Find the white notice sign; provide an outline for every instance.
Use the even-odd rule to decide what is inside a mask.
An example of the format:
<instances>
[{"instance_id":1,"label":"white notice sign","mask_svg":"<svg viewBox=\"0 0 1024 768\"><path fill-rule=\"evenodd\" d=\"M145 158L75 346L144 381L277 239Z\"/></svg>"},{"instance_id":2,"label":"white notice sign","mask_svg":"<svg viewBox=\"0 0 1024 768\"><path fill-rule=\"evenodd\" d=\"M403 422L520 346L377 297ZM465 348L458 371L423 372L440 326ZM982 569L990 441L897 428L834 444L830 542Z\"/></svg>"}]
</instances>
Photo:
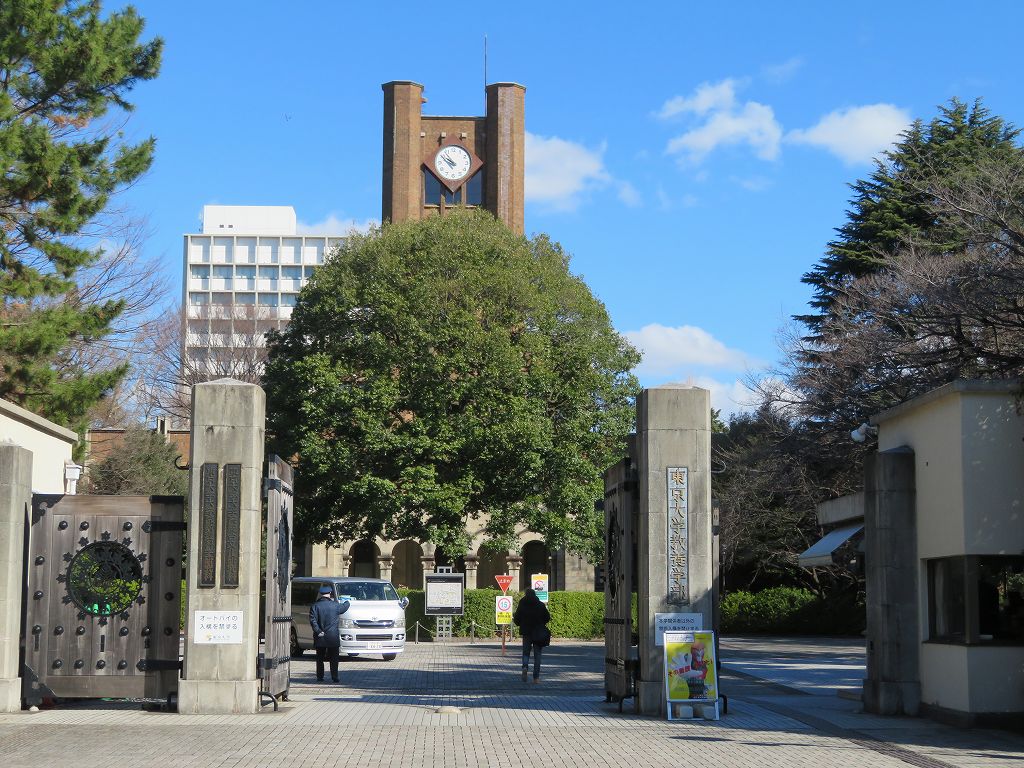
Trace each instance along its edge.
<instances>
[{"instance_id":1,"label":"white notice sign","mask_svg":"<svg viewBox=\"0 0 1024 768\"><path fill-rule=\"evenodd\" d=\"M240 609L236 611L195 611L195 637L194 642L198 644L241 644L243 640L243 613Z\"/></svg>"},{"instance_id":2,"label":"white notice sign","mask_svg":"<svg viewBox=\"0 0 1024 768\"><path fill-rule=\"evenodd\" d=\"M690 632L703 630L703 615L699 613L655 613L656 646L664 646L664 632Z\"/></svg>"}]
</instances>

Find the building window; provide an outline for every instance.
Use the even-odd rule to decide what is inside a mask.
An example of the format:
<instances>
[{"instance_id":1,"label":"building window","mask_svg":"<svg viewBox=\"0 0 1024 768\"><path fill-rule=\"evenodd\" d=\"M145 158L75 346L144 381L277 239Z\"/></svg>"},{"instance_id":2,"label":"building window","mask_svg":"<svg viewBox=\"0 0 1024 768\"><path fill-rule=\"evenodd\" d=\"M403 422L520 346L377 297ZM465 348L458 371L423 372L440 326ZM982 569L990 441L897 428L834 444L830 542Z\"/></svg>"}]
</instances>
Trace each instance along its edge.
<instances>
[{"instance_id":1,"label":"building window","mask_svg":"<svg viewBox=\"0 0 1024 768\"><path fill-rule=\"evenodd\" d=\"M928 561L929 596L929 639L936 641L957 642L964 642L966 638L966 626L964 562L964 558L946 558Z\"/></svg>"},{"instance_id":2,"label":"building window","mask_svg":"<svg viewBox=\"0 0 1024 768\"><path fill-rule=\"evenodd\" d=\"M259 300L260 306L265 307L277 307L277 293L261 293Z\"/></svg>"},{"instance_id":3,"label":"building window","mask_svg":"<svg viewBox=\"0 0 1024 768\"><path fill-rule=\"evenodd\" d=\"M484 185L484 171L482 168L468 180L463 188L464 201L466 205L473 206L480 206L484 205L483 189Z\"/></svg>"},{"instance_id":4,"label":"building window","mask_svg":"<svg viewBox=\"0 0 1024 768\"><path fill-rule=\"evenodd\" d=\"M209 278L210 272L210 266L196 266L194 265L190 267L190 274L193 279L205 279Z\"/></svg>"},{"instance_id":5,"label":"building window","mask_svg":"<svg viewBox=\"0 0 1024 768\"><path fill-rule=\"evenodd\" d=\"M297 302L297 294L283 293L280 298L282 306L296 306Z\"/></svg>"},{"instance_id":6,"label":"building window","mask_svg":"<svg viewBox=\"0 0 1024 768\"><path fill-rule=\"evenodd\" d=\"M978 591L979 637L980 642L993 641L1024 642L1024 557L978 557Z\"/></svg>"},{"instance_id":7,"label":"building window","mask_svg":"<svg viewBox=\"0 0 1024 768\"><path fill-rule=\"evenodd\" d=\"M448 190L432 173L423 168L424 192L424 205L440 205L443 198L446 205L454 205L456 202L456 195Z\"/></svg>"},{"instance_id":8,"label":"building window","mask_svg":"<svg viewBox=\"0 0 1024 768\"><path fill-rule=\"evenodd\" d=\"M935 642L976 644L1024 642L1024 556L966 556L928 560L929 640Z\"/></svg>"}]
</instances>

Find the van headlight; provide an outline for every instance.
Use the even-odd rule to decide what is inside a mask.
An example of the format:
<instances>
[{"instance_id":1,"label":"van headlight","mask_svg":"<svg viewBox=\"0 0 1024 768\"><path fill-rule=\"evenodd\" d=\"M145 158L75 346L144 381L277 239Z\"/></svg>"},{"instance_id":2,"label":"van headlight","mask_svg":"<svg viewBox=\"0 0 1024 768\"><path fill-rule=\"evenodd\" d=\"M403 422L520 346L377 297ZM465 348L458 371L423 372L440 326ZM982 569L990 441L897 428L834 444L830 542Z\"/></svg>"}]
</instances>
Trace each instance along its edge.
<instances>
[{"instance_id":1,"label":"van headlight","mask_svg":"<svg viewBox=\"0 0 1024 768\"><path fill-rule=\"evenodd\" d=\"M403 628L406 626L405 621L404 615L394 621L394 627L399 627Z\"/></svg>"},{"instance_id":2,"label":"van headlight","mask_svg":"<svg viewBox=\"0 0 1024 768\"><path fill-rule=\"evenodd\" d=\"M350 629L356 627L353 619L339 618L339 628L346 629Z\"/></svg>"}]
</instances>

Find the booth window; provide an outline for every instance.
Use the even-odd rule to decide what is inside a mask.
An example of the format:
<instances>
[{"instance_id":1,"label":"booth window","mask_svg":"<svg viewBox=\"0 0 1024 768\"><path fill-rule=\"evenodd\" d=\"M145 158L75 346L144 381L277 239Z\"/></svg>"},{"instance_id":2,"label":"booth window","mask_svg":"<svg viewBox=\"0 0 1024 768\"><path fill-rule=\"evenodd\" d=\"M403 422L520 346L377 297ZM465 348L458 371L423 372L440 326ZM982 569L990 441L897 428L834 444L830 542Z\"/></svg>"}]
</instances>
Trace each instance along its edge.
<instances>
[{"instance_id":1,"label":"booth window","mask_svg":"<svg viewBox=\"0 0 1024 768\"><path fill-rule=\"evenodd\" d=\"M974 644L1024 642L1024 556L967 556L928 560L929 641Z\"/></svg>"}]
</instances>

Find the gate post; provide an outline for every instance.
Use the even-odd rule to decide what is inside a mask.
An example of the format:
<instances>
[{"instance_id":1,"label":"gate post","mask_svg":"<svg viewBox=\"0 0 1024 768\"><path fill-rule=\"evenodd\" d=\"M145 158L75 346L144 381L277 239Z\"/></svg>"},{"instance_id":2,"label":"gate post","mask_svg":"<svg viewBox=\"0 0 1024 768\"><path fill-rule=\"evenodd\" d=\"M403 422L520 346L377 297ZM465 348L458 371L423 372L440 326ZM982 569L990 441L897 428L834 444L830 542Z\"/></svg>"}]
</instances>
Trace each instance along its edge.
<instances>
[{"instance_id":1,"label":"gate post","mask_svg":"<svg viewBox=\"0 0 1024 768\"><path fill-rule=\"evenodd\" d=\"M19 677L19 644L24 567L25 524L32 497L32 452L12 444L0 444L0 712L17 712L21 710L21 681Z\"/></svg>"},{"instance_id":2,"label":"gate post","mask_svg":"<svg viewBox=\"0 0 1024 768\"><path fill-rule=\"evenodd\" d=\"M190 522L188 533L187 628L183 676L179 686L178 711L184 714L245 714L258 712L260 683L256 673L260 622L261 484L263 473L265 422L265 395L261 387L229 379L197 384L193 387L190 495Z\"/></svg>"},{"instance_id":3,"label":"gate post","mask_svg":"<svg viewBox=\"0 0 1024 768\"><path fill-rule=\"evenodd\" d=\"M637 687L639 713L652 715L665 714L664 649L656 644L655 613L702 613L704 628L712 628L712 526L710 461L710 392L702 388L668 385L643 390L637 400L637 566L638 626L640 666Z\"/></svg>"}]
</instances>

